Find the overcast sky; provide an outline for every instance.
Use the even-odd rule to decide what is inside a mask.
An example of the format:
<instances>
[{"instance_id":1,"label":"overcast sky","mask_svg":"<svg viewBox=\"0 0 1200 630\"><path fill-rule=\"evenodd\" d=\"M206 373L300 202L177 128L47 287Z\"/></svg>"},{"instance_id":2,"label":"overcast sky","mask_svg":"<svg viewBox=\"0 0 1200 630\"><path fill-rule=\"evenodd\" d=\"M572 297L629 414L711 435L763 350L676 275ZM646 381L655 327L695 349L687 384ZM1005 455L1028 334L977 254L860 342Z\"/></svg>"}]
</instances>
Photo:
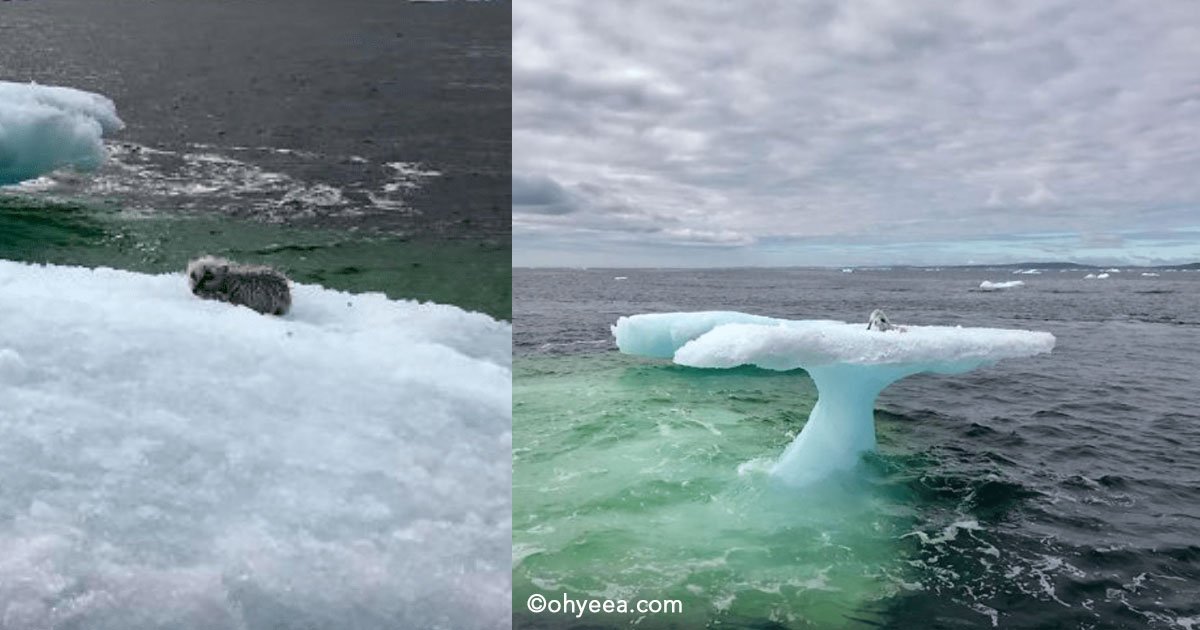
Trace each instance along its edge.
<instances>
[{"instance_id":1,"label":"overcast sky","mask_svg":"<svg viewBox=\"0 0 1200 630\"><path fill-rule=\"evenodd\" d=\"M1200 1L1125 2L725 1L540 0L513 3L513 223L516 266L674 266L936 264L1066 260L1112 264L1200 261Z\"/></svg>"}]
</instances>

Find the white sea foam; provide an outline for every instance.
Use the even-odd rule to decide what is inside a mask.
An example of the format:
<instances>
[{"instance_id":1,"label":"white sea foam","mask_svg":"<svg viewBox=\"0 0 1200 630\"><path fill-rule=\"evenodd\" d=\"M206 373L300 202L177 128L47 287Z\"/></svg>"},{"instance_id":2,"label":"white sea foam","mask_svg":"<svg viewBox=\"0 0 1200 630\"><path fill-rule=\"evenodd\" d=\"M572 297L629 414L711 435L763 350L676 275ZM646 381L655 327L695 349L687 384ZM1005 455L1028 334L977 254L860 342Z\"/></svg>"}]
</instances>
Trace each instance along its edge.
<instances>
[{"instance_id":1,"label":"white sea foam","mask_svg":"<svg viewBox=\"0 0 1200 630\"><path fill-rule=\"evenodd\" d=\"M119 271L36 266L0 261L0 605L0 628L37 628L494 628L509 624L511 575L511 326L449 306L393 301L379 294L355 295L295 284L293 311L282 319L191 296L181 274L152 276Z\"/></svg>"},{"instance_id":2,"label":"white sea foam","mask_svg":"<svg viewBox=\"0 0 1200 630\"><path fill-rule=\"evenodd\" d=\"M101 95L69 88L16 83L0 81L0 185L16 183L36 178L54 170L68 167L79 170L92 170L99 166L105 157L102 139L104 134L115 132L123 127L112 101Z\"/></svg>"},{"instance_id":3,"label":"white sea foam","mask_svg":"<svg viewBox=\"0 0 1200 630\"><path fill-rule=\"evenodd\" d=\"M319 211L322 216L357 216L369 211L391 215L415 216L421 213L406 202L410 195L439 173L414 163L394 162L379 164L354 156L345 159L285 148L232 146L222 147L205 144L189 145L186 150L176 151L123 142L104 145L104 164L85 178L61 169L7 188L12 191L59 199L116 197L126 211L195 210L241 215L250 214L262 220L280 222L312 216ZM343 161L358 173L358 179L341 187L307 180L264 166L260 162L281 165L279 156L287 156L287 164L309 167L312 162Z\"/></svg>"}]
</instances>

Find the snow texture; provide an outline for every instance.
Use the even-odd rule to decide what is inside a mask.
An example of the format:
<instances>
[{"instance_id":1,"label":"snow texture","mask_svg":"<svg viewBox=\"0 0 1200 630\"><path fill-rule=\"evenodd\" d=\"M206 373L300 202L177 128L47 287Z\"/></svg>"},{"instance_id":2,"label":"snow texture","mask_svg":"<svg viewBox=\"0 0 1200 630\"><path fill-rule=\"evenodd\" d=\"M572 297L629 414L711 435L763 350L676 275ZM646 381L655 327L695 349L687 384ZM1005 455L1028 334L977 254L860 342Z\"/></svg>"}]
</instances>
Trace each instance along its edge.
<instances>
[{"instance_id":1,"label":"snow texture","mask_svg":"<svg viewBox=\"0 0 1200 630\"><path fill-rule=\"evenodd\" d=\"M124 128L112 101L101 95L69 88L16 83L0 81L0 185L19 183L67 166L79 170L92 170L103 162L105 155L102 136Z\"/></svg>"},{"instance_id":2,"label":"snow texture","mask_svg":"<svg viewBox=\"0 0 1200 630\"><path fill-rule=\"evenodd\" d=\"M620 319L613 330L621 351L650 356L671 356L677 364L706 368L730 368L748 364L771 370L806 369L818 388L818 399L804 428L771 471L780 479L801 486L855 465L861 453L875 448L873 409L876 396L892 382L919 372L961 373L1006 359L1026 357L1052 351L1056 340L1050 333L1003 329L932 326L907 326L883 332L867 329L865 324L811 320L803 321L759 319L757 323L739 323L738 313L678 313L634 316ZM680 338L664 332L685 329L691 338L677 344L674 353L666 355L668 338L677 343ZM645 339L656 339L656 344L641 344ZM701 330L701 323L709 324L709 330Z\"/></svg>"},{"instance_id":3,"label":"snow texture","mask_svg":"<svg viewBox=\"0 0 1200 630\"><path fill-rule=\"evenodd\" d=\"M295 284L293 310L282 318L192 296L182 274L152 276L112 270L29 265L0 261L0 528L0 628L178 629L325 628L497 628L511 623L511 326L449 306L393 301L379 294L349 294Z\"/></svg>"}]
</instances>

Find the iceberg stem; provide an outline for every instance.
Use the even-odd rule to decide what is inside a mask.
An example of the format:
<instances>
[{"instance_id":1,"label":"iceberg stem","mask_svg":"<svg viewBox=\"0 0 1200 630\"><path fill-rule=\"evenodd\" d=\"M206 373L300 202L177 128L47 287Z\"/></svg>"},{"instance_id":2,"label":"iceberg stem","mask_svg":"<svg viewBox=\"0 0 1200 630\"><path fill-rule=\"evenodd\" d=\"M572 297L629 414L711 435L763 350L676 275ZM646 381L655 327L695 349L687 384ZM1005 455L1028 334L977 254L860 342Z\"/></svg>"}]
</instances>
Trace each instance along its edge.
<instances>
[{"instance_id":1,"label":"iceberg stem","mask_svg":"<svg viewBox=\"0 0 1200 630\"><path fill-rule=\"evenodd\" d=\"M773 476L791 485L803 485L856 465L862 453L874 450L876 445L874 404L878 394L890 384L912 372L899 366L870 366L843 364L811 368L807 371L817 387L818 398L801 432L787 448L771 470Z\"/></svg>"}]
</instances>

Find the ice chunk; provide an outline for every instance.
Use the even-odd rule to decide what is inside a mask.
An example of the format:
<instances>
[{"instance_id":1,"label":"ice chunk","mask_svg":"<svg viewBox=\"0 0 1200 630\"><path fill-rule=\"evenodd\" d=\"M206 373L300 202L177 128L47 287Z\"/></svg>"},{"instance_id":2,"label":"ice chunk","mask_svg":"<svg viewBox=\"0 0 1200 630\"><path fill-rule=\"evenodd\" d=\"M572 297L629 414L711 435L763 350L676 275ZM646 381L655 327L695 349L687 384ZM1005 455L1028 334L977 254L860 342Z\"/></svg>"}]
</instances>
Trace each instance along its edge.
<instances>
[{"instance_id":1,"label":"ice chunk","mask_svg":"<svg viewBox=\"0 0 1200 630\"><path fill-rule=\"evenodd\" d=\"M112 101L101 95L69 88L16 83L0 81L0 185L18 183L64 167L86 170L94 169L102 163L105 155L102 138L105 133L112 133L124 127Z\"/></svg>"},{"instance_id":2,"label":"ice chunk","mask_svg":"<svg viewBox=\"0 0 1200 630\"><path fill-rule=\"evenodd\" d=\"M621 317L611 329L619 349L628 354L659 358L671 358L679 347L719 325L730 323L772 323L778 321L771 318L736 312L713 311L681 313L646 314L629 317Z\"/></svg>"},{"instance_id":3,"label":"ice chunk","mask_svg":"<svg viewBox=\"0 0 1200 630\"><path fill-rule=\"evenodd\" d=\"M110 270L0 263L0 513L0 628L492 628L511 623L511 325L453 307L391 300L380 294L348 294L308 285L293 285L294 308L284 317L265 317L245 308L193 297L182 274L154 276Z\"/></svg>"},{"instance_id":4,"label":"ice chunk","mask_svg":"<svg viewBox=\"0 0 1200 630\"><path fill-rule=\"evenodd\" d=\"M1050 351L1054 344L1054 336L1048 333L1005 329L938 326L910 326L882 333L867 329L864 324L824 321L795 321L788 325L730 324L718 326L681 347L673 357L677 363L697 367L732 367L750 365L776 370L806 369L839 364L866 366L902 366L913 373L927 371L950 373L962 372L1003 359L1022 357Z\"/></svg>"},{"instance_id":5,"label":"ice chunk","mask_svg":"<svg viewBox=\"0 0 1200 630\"><path fill-rule=\"evenodd\" d=\"M812 320L800 321L761 319L746 323L734 323L737 313L724 313L719 323L712 313L678 313L623 317L614 329L621 351L664 357L668 330L687 329L693 338L679 346L673 357L676 363L695 367L722 368L751 365L774 370L806 369L816 385L819 398L803 430L772 469L773 474L789 483L804 484L855 465L861 453L875 448L873 409L876 396L893 381L921 372L961 373L1005 359L1029 356L1052 351L1056 339L1050 333L1000 329L933 326L909 326L884 332L868 330L864 324ZM664 342L643 347L621 339L630 331L637 330L639 340L656 337ZM713 324L704 332L700 323ZM644 353L634 350L644 348L655 352Z\"/></svg>"},{"instance_id":6,"label":"ice chunk","mask_svg":"<svg viewBox=\"0 0 1200 630\"><path fill-rule=\"evenodd\" d=\"M995 291L1024 286L1025 282L1018 280L1016 281L1004 281L998 282L984 281L980 283L979 288L982 291Z\"/></svg>"}]
</instances>

